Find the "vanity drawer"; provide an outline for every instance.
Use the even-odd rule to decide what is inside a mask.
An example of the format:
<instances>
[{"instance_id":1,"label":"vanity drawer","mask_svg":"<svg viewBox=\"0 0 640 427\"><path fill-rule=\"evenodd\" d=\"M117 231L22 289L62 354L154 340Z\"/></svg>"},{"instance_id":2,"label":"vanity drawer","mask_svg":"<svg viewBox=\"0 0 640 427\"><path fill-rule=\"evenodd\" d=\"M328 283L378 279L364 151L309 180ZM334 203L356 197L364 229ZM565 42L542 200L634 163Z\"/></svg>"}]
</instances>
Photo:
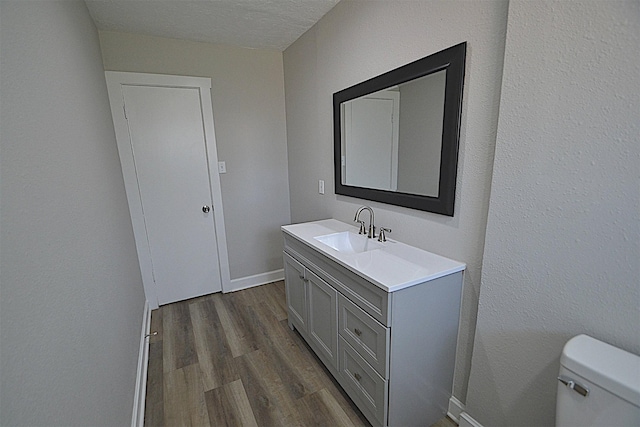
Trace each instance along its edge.
<instances>
[{"instance_id":1,"label":"vanity drawer","mask_svg":"<svg viewBox=\"0 0 640 427\"><path fill-rule=\"evenodd\" d=\"M388 362L387 364L388 347L390 339L390 329L385 327L344 296L339 293L338 300L338 330L340 335L384 378L388 378Z\"/></svg>"},{"instance_id":2,"label":"vanity drawer","mask_svg":"<svg viewBox=\"0 0 640 427\"><path fill-rule=\"evenodd\" d=\"M339 359L339 367L341 383L351 398L356 402L358 406L373 425L386 425L387 413L388 382L384 379L340 336L338 345Z\"/></svg>"}]
</instances>

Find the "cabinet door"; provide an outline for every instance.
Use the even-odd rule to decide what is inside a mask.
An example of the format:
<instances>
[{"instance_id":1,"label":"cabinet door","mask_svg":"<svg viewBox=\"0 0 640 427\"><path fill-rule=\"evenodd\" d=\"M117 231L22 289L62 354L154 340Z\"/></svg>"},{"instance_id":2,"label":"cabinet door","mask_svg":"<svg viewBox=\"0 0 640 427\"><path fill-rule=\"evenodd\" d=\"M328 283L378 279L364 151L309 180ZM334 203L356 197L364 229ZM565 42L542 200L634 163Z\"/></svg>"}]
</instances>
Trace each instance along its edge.
<instances>
[{"instance_id":1,"label":"cabinet door","mask_svg":"<svg viewBox=\"0 0 640 427\"><path fill-rule=\"evenodd\" d=\"M290 326L294 325L300 330L307 331L307 303L305 269L303 265L284 252L285 285L288 310L288 319Z\"/></svg>"},{"instance_id":2,"label":"cabinet door","mask_svg":"<svg viewBox=\"0 0 640 427\"><path fill-rule=\"evenodd\" d=\"M337 342L338 338L337 321L337 291L313 273L307 270L307 275L309 306L309 313L308 332L312 342L311 344L325 361L337 369Z\"/></svg>"}]
</instances>

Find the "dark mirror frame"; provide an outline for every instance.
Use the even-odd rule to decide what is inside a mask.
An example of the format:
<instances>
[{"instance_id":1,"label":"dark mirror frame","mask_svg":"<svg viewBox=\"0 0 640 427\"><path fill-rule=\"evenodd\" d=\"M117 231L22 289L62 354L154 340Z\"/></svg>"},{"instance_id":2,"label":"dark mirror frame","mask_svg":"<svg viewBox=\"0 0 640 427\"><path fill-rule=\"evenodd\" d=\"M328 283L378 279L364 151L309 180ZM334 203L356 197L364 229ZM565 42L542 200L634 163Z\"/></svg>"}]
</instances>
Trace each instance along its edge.
<instances>
[{"instance_id":1,"label":"dark mirror frame","mask_svg":"<svg viewBox=\"0 0 640 427\"><path fill-rule=\"evenodd\" d=\"M349 196L391 204L450 216L454 216L454 209L459 139L466 52L466 41L378 76L333 94L334 152L335 194ZM439 189L438 197L420 195L352 186L342 184L341 149L341 110L340 105L344 102L447 69L446 77Z\"/></svg>"}]
</instances>

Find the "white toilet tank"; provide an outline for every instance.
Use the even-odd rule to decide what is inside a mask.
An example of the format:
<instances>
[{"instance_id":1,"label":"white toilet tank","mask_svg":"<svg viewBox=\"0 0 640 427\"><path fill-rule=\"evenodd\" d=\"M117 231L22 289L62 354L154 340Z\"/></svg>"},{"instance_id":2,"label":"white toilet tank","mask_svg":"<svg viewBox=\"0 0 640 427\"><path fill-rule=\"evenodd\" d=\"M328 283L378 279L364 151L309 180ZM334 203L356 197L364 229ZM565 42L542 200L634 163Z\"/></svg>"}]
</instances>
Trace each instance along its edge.
<instances>
[{"instance_id":1,"label":"white toilet tank","mask_svg":"<svg viewBox=\"0 0 640 427\"><path fill-rule=\"evenodd\" d=\"M556 419L556 427L579 426L605 426L609 427L640 426L640 357L585 335L578 335L567 342L561 355L557 394Z\"/></svg>"}]
</instances>

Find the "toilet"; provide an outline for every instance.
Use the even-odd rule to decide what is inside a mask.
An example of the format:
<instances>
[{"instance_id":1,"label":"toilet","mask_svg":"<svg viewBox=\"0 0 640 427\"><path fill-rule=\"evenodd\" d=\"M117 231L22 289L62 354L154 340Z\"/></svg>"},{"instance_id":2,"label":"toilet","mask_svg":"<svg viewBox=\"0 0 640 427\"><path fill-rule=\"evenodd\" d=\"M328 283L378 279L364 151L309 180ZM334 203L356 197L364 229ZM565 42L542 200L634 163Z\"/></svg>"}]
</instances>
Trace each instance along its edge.
<instances>
[{"instance_id":1,"label":"toilet","mask_svg":"<svg viewBox=\"0 0 640 427\"><path fill-rule=\"evenodd\" d=\"M556 427L579 426L607 426L611 427L640 426L640 357L585 335L578 335L567 342L562 351L558 380L556 414Z\"/></svg>"}]
</instances>

